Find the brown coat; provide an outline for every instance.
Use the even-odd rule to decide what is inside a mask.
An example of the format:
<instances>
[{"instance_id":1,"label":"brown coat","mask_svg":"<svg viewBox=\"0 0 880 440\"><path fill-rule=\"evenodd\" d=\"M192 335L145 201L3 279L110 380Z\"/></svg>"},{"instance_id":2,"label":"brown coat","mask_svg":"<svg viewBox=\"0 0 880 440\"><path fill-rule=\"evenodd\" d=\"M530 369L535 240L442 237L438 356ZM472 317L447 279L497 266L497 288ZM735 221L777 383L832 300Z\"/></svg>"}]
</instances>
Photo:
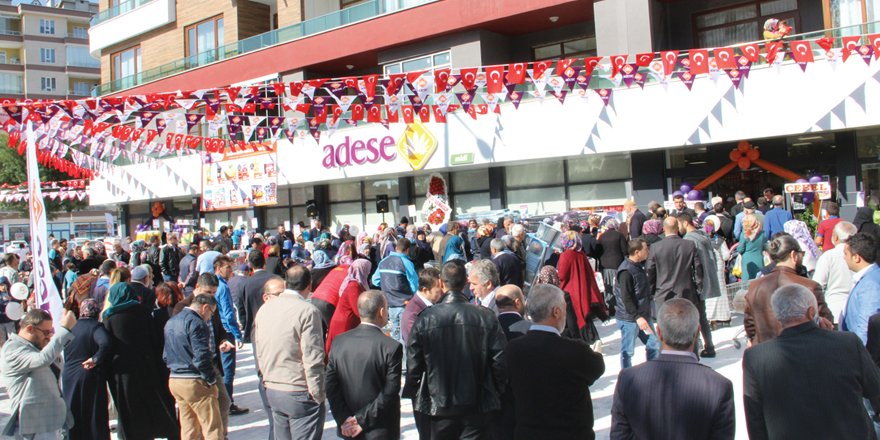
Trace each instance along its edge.
<instances>
[{"instance_id":1,"label":"brown coat","mask_svg":"<svg viewBox=\"0 0 880 440\"><path fill-rule=\"evenodd\" d=\"M770 274L755 280L750 283L748 292L745 297L746 304L744 315L744 325L748 338L755 344L765 342L778 336L782 329L772 310L771 303L771 296L781 286L792 284L799 284L809 289L816 298L820 316L832 321L833 317L825 302L823 290L819 284L807 278L800 276L792 268L777 266Z\"/></svg>"}]
</instances>

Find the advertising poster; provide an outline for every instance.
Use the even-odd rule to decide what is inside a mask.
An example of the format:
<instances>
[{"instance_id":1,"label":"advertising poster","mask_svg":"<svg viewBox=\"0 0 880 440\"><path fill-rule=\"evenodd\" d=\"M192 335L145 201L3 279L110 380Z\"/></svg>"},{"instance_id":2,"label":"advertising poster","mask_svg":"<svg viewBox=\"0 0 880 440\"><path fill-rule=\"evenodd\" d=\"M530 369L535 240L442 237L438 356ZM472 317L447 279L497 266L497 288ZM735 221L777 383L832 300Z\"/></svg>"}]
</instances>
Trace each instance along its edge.
<instances>
[{"instance_id":1,"label":"advertising poster","mask_svg":"<svg viewBox=\"0 0 880 440\"><path fill-rule=\"evenodd\" d=\"M277 204L277 158L274 146L270 151L231 153L224 155L208 155L202 167L202 211L212 211L236 209Z\"/></svg>"}]
</instances>

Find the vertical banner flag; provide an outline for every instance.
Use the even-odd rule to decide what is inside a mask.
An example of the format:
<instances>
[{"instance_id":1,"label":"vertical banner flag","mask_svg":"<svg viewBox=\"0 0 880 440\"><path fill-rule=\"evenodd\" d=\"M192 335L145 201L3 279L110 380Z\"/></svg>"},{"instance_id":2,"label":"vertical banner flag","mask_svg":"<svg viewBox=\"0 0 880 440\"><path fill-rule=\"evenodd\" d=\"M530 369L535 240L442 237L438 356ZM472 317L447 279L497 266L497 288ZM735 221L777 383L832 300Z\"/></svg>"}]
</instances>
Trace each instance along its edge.
<instances>
[{"instance_id":1,"label":"vertical banner flag","mask_svg":"<svg viewBox=\"0 0 880 440\"><path fill-rule=\"evenodd\" d=\"M47 229L46 210L42 194L36 152L36 134L33 130L32 122L28 121L27 126L27 168L28 190L28 204L34 277L34 292L37 307L50 313L53 319L54 328L59 329L63 310L63 303L52 278L51 270L49 264L48 249L49 245Z\"/></svg>"}]
</instances>

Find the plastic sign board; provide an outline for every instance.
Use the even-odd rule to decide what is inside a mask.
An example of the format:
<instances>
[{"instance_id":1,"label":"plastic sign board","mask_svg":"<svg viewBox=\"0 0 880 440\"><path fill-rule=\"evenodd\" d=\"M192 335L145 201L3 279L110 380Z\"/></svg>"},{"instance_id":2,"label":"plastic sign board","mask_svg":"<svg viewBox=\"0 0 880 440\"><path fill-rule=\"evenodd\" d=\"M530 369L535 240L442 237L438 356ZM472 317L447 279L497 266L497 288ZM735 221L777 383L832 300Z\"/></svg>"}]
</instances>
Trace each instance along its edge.
<instances>
[{"instance_id":1,"label":"plastic sign board","mask_svg":"<svg viewBox=\"0 0 880 440\"><path fill-rule=\"evenodd\" d=\"M202 211L210 211L236 209L277 204L277 182L278 178L276 153L274 149L270 152L256 152L221 155L210 155L210 160L206 160L202 167Z\"/></svg>"},{"instance_id":2,"label":"plastic sign board","mask_svg":"<svg viewBox=\"0 0 880 440\"><path fill-rule=\"evenodd\" d=\"M807 193L811 192L816 193L816 196L821 200L826 200L831 199L832 194L830 182L824 182L810 183L786 183L783 190L787 193Z\"/></svg>"}]
</instances>

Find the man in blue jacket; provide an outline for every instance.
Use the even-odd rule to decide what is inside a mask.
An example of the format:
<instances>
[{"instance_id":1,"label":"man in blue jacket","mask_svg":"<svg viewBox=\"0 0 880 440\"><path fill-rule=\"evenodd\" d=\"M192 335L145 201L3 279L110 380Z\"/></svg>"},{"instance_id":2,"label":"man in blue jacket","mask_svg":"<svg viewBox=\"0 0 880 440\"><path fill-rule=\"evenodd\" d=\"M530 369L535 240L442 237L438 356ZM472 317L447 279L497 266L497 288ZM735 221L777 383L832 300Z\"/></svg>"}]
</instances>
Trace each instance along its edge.
<instances>
[{"instance_id":1,"label":"man in blue jacket","mask_svg":"<svg viewBox=\"0 0 880 440\"><path fill-rule=\"evenodd\" d=\"M844 258L849 268L853 273L853 279L854 285L849 295L846 306L840 318L842 330L853 332L860 338L863 344L867 343L868 322L871 316L880 310L880 267L876 264L877 248L880 244L872 235L864 233L858 233L847 239L844 251Z\"/></svg>"},{"instance_id":2,"label":"man in blue jacket","mask_svg":"<svg viewBox=\"0 0 880 440\"><path fill-rule=\"evenodd\" d=\"M233 305L231 290L227 281L233 277L233 260L227 256L221 255L214 260L214 272L219 282L215 297L217 301L217 309L224 329L235 338L237 348L241 348L243 344L242 334L236 318L236 312ZM221 352L221 357L224 385L229 396L231 404L229 411L230 415L238 415L247 413L249 409L240 407L234 403L233 390L233 384L236 366L236 348L225 352Z\"/></svg>"},{"instance_id":3,"label":"man in blue jacket","mask_svg":"<svg viewBox=\"0 0 880 440\"><path fill-rule=\"evenodd\" d=\"M170 371L169 388L179 407L181 428L181 438L194 438L199 431L208 439L220 439L224 437L218 398L219 390L213 362L212 343L207 322L213 314L217 307L216 299L210 295L195 295L191 304L169 320L164 328L165 342L163 357Z\"/></svg>"},{"instance_id":4,"label":"man in blue jacket","mask_svg":"<svg viewBox=\"0 0 880 440\"><path fill-rule=\"evenodd\" d=\"M775 195L772 199L772 209L768 211L765 215L763 227L768 240L773 238L771 237L780 232L784 232L784 223L792 219L792 213L784 208L784 199L782 195Z\"/></svg>"},{"instance_id":5,"label":"man in blue jacket","mask_svg":"<svg viewBox=\"0 0 880 440\"><path fill-rule=\"evenodd\" d=\"M418 290L418 277L414 265L407 255L411 244L409 240L397 240L394 251L389 256L381 260L372 278L372 283L381 289L385 295L388 302L389 312L389 319L392 331L391 336L396 340L403 343L400 328L400 321L406 304Z\"/></svg>"}]
</instances>

